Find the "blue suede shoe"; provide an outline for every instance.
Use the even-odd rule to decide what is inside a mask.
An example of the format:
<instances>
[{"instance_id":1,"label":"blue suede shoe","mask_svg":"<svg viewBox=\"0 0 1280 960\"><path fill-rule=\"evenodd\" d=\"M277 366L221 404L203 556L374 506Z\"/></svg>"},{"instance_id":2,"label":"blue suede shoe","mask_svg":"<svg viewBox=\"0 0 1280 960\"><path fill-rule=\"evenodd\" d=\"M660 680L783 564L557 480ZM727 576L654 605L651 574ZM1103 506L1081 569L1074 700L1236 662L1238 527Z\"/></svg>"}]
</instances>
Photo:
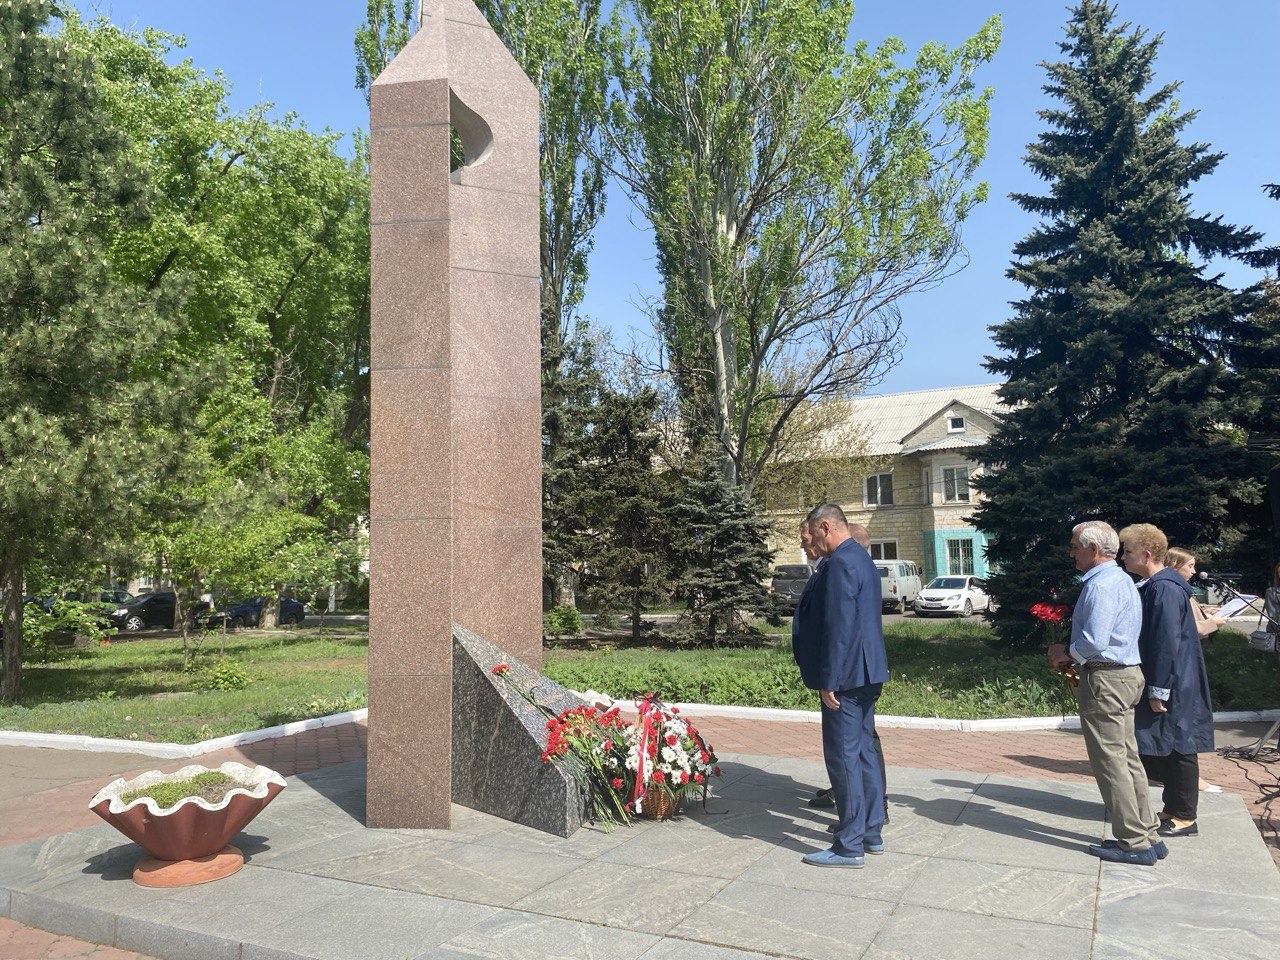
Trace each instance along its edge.
<instances>
[{"instance_id":1,"label":"blue suede shoe","mask_svg":"<svg viewBox=\"0 0 1280 960\"><path fill-rule=\"evenodd\" d=\"M864 868L866 859L862 856L846 856L840 855L831 850L821 850L802 856L802 862L811 865L825 867Z\"/></svg>"},{"instance_id":2,"label":"blue suede shoe","mask_svg":"<svg viewBox=\"0 0 1280 960\"><path fill-rule=\"evenodd\" d=\"M885 851L885 846L883 842L878 843L864 842L864 847L865 853L872 855L882 855Z\"/></svg>"},{"instance_id":3,"label":"blue suede shoe","mask_svg":"<svg viewBox=\"0 0 1280 960\"><path fill-rule=\"evenodd\" d=\"M1158 860L1164 860L1168 855L1168 848L1164 841L1158 839L1151 847L1155 852ZM1118 842L1113 839L1105 839L1099 846L1109 849L1119 849Z\"/></svg>"},{"instance_id":4,"label":"blue suede shoe","mask_svg":"<svg viewBox=\"0 0 1280 960\"><path fill-rule=\"evenodd\" d=\"M1111 847L1100 845L1091 845L1087 848L1089 853L1105 861L1137 865L1152 866L1157 863L1157 853L1153 846L1142 850L1124 850L1118 847Z\"/></svg>"}]
</instances>

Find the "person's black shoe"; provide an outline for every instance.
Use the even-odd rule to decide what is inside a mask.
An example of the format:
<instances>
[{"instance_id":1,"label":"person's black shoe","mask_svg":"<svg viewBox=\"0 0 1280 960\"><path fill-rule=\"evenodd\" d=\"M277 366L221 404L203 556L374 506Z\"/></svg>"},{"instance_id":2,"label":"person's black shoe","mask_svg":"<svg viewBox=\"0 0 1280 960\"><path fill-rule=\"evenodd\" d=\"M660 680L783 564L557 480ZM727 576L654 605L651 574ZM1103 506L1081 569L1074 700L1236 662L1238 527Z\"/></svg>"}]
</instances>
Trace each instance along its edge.
<instances>
[{"instance_id":1,"label":"person's black shoe","mask_svg":"<svg viewBox=\"0 0 1280 960\"><path fill-rule=\"evenodd\" d=\"M1156 850L1152 847L1140 850L1125 850L1118 847L1112 847L1100 845L1091 845L1087 848L1088 853L1102 860L1126 864L1152 866L1157 863L1158 856Z\"/></svg>"},{"instance_id":2,"label":"person's black shoe","mask_svg":"<svg viewBox=\"0 0 1280 960\"><path fill-rule=\"evenodd\" d=\"M808 806L815 809L827 809L834 808L835 804L834 797L831 789L827 788L818 790L814 797L809 801Z\"/></svg>"},{"instance_id":3,"label":"person's black shoe","mask_svg":"<svg viewBox=\"0 0 1280 960\"><path fill-rule=\"evenodd\" d=\"M1162 860L1166 858L1169 852L1166 844L1161 840L1157 840L1151 847L1155 852L1158 860ZM1107 839L1102 841L1100 846L1107 849L1119 849L1118 841L1112 839Z\"/></svg>"},{"instance_id":4,"label":"person's black shoe","mask_svg":"<svg viewBox=\"0 0 1280 960\"><path fill-rule=\"evenodd\" d=\"M1194 821L1186 826L1182 827L1175 827L1173 820L1165 820L1157 827L1157 834L1162 837L1173 838L1194 836L1198 835L1198 825Z\"/></svg>"}]
</instances>

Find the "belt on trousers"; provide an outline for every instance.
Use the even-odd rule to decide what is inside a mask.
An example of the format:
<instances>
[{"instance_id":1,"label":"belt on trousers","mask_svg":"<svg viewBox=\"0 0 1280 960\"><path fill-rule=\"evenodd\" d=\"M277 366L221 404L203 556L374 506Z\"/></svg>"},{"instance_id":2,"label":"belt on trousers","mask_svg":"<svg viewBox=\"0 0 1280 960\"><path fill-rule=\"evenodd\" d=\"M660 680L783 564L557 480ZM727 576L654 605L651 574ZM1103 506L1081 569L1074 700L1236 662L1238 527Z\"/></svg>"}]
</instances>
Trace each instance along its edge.
<instances>
[{"instance_id":1,"label":"belt on trousers","mask_svg":"<svg viewBox=\"0 0 1280 960\"><path fill-rule=\"evenodd\" d=\"M1087 670L1098 669L1104 670L1125 669L1135 665L1129 665L1116 662L1091 660L1079 665L1082 668Z\"/></svg>"}]
</instances>

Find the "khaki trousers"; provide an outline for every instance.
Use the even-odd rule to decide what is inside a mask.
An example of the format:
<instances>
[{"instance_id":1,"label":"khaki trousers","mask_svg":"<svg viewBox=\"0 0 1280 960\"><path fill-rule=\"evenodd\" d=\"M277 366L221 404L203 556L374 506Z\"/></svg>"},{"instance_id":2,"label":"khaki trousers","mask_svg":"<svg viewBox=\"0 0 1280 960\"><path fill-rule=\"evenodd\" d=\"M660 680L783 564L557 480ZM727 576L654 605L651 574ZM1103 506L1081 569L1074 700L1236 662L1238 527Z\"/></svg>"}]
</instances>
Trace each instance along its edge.
<instances>
[{"instance_id":1,"label":"khaki trousers","mask_svg":"<svg viewBox=\"0 0 1280 960\"><path fill-rule=\"evenodd\" d=\"M1123 850L1144 850L1158 839L1156 831L1158 823L1151 807L1147 775L1139 756L1134 724L1134 709L1142 695L1145 683L1140 666L1110 669L1082 668L1077 693L1081 722L1090 763L1111 822L1115 839Z\"/></svg>"}]
</instances>

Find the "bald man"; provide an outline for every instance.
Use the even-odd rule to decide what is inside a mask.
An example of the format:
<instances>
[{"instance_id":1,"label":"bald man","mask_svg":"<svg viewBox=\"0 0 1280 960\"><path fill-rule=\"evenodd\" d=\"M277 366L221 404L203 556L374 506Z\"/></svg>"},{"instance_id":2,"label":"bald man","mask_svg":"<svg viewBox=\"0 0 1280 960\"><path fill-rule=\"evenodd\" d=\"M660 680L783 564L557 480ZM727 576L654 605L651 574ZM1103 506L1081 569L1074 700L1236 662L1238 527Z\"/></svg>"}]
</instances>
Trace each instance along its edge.
<instances>
[{"instance_id":1,"label":"bald man","mask_svg":"<svg viewBox=\"0 0 1280 960\"><path fill-rule=\"evenodd\" d=\"M874 744L882 783L886 785L886 793L884 804L884 812L885 824L889 821L887 797L887 785L886 768L881 740L877 732L873 731ZM868 529L865 525L858 523L848 523L850 537L864 549L869 552L871 542ZM829 809L835 807L835 801L830 788L822 788L817 791L809 806L816 809ZM808 556L812 543L812 539L807 528L807 519L801 523L802 546ZM828 828L829 832L834 832L834 825ZM806 538L811 546L804 546Z\"/></svg>"}]
</instances>

